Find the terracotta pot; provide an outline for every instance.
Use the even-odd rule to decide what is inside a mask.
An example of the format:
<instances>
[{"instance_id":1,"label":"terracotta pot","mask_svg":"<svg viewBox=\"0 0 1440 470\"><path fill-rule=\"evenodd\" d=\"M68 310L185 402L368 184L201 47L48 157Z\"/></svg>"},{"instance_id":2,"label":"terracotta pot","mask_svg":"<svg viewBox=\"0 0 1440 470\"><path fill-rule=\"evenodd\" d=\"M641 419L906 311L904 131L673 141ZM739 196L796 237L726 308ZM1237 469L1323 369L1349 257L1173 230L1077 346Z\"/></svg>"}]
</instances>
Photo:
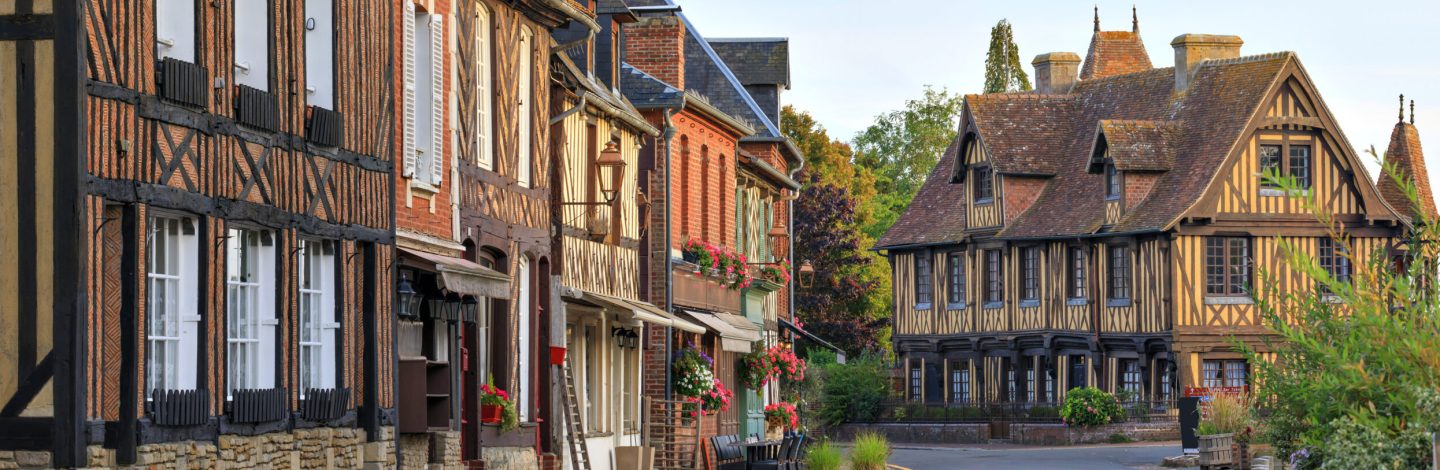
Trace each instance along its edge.
<instances>
[{"instance_id":1,"label":"terracotta pot","mask_svg":"<svg viewBox=\"0 0 1440 470\"><path fill-rule=\"evenodd\" d=\"M498 405L481 405L481 423L499 423L502 418L502 406Z\"/></svg>"}]
</instances>

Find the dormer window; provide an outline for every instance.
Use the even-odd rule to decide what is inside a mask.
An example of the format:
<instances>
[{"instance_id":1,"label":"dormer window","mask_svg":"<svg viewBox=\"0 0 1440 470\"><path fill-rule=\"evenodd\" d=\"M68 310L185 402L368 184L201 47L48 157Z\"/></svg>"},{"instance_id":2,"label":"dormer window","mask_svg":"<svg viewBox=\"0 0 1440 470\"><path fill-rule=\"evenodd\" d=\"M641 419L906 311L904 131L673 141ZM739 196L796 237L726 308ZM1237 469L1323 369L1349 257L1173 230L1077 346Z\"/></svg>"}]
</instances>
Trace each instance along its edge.
<instances>
[{"instance_id":1,"label":"dormer window","mask_svg":"<svg viewBox=\"0 0 1440 470\"><path fill-rule=\"evenodd\" d=\"M1119 200L1121 193L1121 185L1120 176L1113 162L1107 162L1105 168L1106 200Z\"/></svg>"},{"instance_id":2,"label":"dormer window","mask_svg":"<svg viewBox=\"0 0 1440 470\"><path fill-rule=\"evenodd\" d=\"M973 169L974 191L974 195L975 203L980 204L988 203L993 201L994 191L992 176L991 167L987 166L977 166Z\"/></svg>"}]
</instances>

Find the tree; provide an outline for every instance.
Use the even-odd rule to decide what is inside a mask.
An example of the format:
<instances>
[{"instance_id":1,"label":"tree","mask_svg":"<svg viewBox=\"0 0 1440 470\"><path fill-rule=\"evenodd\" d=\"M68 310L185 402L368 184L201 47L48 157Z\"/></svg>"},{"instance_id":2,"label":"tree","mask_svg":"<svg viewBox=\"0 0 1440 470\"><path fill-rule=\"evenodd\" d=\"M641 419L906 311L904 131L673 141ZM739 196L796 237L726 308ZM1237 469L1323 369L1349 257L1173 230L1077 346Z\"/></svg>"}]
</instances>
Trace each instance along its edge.
<instances>
[{"instance_id":1,"label":"tree","mask_svg":"<svg viewBox=\"0 0 1440 470\"><path fill-rule=\"evenodd\" d=\"M819 175L804 173L801 181L806 185L803 196L795 201L795 260L810 260L816 270L812 286L799 288L796 293L796 312L805 328L830 341L853 356L865 351L883 351L888 345L888 296L883 281L888 278L882 265L874 262L874 254L865 250L863 234L854 225L855 201L846 188L820 182Z\"/></svg>"},{"instance_id":2,"label":"tree","mask_svg":"<svg viewBox=\"0 0 1440 470\"><path fill-rule=\"evenodd\" d=\"M926 86L920 99L907 101L904 108L877 116L875 122L855 137L856 162L861 166L874 169L876 178L875 214L873 219L866 222L862 229L870 238L878 238L894 223L907 207L940 157L955 138L964 97L943 88L939 90Z\"/></svg>"},{"instance_id":3,"label":"tree","mask_svg":"<svg viewBox=\"0 0 1440 470\"><path fill-rule=\"evenodd\" d=\"M1018 46L1015 45L1011 25L1007 20L1002 19L992 28L990 45L985 64L985 93L1000 93L1012 91L1030 91L1031 87L1028 76L1024 70L1019 58Z\"/></svg>"},{"instance_id":4,"label":"tree","mask_svg":"<svg viewBox=\"0 0 1440 470\"><path fill-rule=\"evenodd\" d=\"M781 118L783 133L790 138L805 157L805 171L818 178L819 183L845 188L857 203L855 219L859 227L872 223L878 208L876 201L876 174L873 168L857 164L854 151L849 144L830 137L825 129L809 113L797 110L787 105L782 110Z\"/></svg>"}]
</instances>

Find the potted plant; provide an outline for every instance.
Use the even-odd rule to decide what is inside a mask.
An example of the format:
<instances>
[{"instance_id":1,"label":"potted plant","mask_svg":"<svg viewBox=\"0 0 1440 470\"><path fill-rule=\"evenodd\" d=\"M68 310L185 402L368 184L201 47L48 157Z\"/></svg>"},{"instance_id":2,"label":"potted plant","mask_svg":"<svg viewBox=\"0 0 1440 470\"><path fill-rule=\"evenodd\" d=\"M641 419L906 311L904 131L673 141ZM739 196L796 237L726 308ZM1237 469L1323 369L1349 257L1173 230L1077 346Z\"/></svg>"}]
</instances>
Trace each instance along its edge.
<instances>
[{"instance_id":1,"label":"potted plant","mask_svg":"<svg viewBox=\"0 0 1440 470\"><path fill-rule=\"evenodd\" d=\"M713 359L691 344L675 353L675 357L673 361L673 375L672 380L675 393L683 397L698 398L714 388L715 378L713 372Z\"/></svg>"},{"instance_id":2,"label":"potted plant","mask_svg":"<svg viewBox=\"0 0 1440 470\"><path fill-rule=\"evenodd\" d=\"M485 424L499 424L502 431L508 431L518 428L518 415L513 401L511 401L506 391L498 388L487 382L481 386L481 422Z\"/></svg>"},{"instance_id":3,"label":"potted plant","mask_svg":"<svg viewBox=\"0 0 1440 470\"><path fill-rule=\"evenodd\" d=\"M767 427L766 437L769 439L778 439L782 437L784 429L793 429L799 427L799 419L794 405L786 402L778 402L767 405L764 410Z\"/></svg>"},{"instance_id":4,"label":"potted plant","mask_svg":"<svg viewBox=\"0 0 1440 470\"><path fill-rule=\"evenodd\" d=\"M758 391L771 382L782 379L791 382L800 382L804 380L804 376L807 366L806 362L798 357L788 344L778 344L768 349L764 349L760 343L756 343L754 350L742 358L742 371L741 382L744 387Z\"/></svg>"},{"instance_id":5,"label":"potted plant","mask_svg":"<svg viewBox=\"0 0 1440 470\"><path fill-rule=\"evenodd\" d=\"M1204 416L1196 430L1199 440L1199 464L1204 468L1223 465L1234 465L1237 455L1236 448L1236 434L1245 430L1248 426L1248 406L1244 397L1233 394L1216 394L1209 401L1208 413Z\"/></svg>"}]
</instances>

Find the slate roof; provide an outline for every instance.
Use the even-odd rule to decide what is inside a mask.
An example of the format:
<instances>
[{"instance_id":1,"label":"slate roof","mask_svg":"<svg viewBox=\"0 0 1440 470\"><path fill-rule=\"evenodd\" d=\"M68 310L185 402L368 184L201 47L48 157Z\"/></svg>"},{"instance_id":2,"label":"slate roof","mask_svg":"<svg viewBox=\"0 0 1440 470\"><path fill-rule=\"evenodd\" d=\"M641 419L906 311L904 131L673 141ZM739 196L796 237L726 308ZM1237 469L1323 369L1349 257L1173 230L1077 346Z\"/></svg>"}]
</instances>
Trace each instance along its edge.
<instances>
[{"instance_id":1,"label":"slate roof","mask_svg":"<svg viewBox=\"0 0 1440 470\"><path fill-rule=\"evenodd\" d=\"M967 217L963 185L949 183L959 151L960 139L956 139L945 151L910 205L892 227L876 241L875 249L885 249L906 246L958 243L963 240Z\"/></svg>"},{"instance_id":2,"label":"slate roof","mask_svg":"<svg viewBox=\"0 0 1440 470\"><path fill-rule=\"evenodd\" d=\"M638 108L669 107L679 105L683 100L683 92L659 79L628 64L621 64L620 80L622 93Z\"/></svg>"},{"instance_id":3,"label":"slate roof","mask_svg":"<svg viewBox=\"0 0 1440 470\"><path fill-rule=\"evenodd\" d=\"M1126 31L1096 31L1092 37L1092 41L1080 74L1080 79L1085 80L1146 71L1151 69L1152 64L1138 32Z\"/></svg>"},{"instance_id":4,"label":"slate roof","mask_svg":"<svg viewBox=\"0 0 1440 470\"><path fill-rule=\"evenodd\" d=\"M1395 125L1388 148L1384 157L1387 165L1393 165L1404 175L1414 181L1419 196L1420 208L1411 203L1399 186L1388 174L1382 173L1379 177L1378 188L1383 199L1403 215L1412 219L1423 213L1434 219L1438 214L1432 192L1417 128L1411 123L1407 123L1402 120Z\"/></svg>"},{"instance_id":5,"label":"slate roof","mask_svg":"<svg viewBox=\"0 0 1440 470\"><path fill-rule=\"evenodd\" d=\"M736 76L741 85L779 85L790 88L790 76L788 38L708 38L707 42Z\"/></svg>"},{"instance_id":6,"label":"slate roof","mask_svg":"<svg viewBox=\"0 0 1440 470\"><path fill-rule=\"evenodd\" d=\"M749 124L756 129L758 135L766 137L781 137L778 126L769 119L720 57L686 17L680 12L679 17L684 21L686 32L684 52L685 56L685 85L688 91L694 91L706 97L710 103L723 112Z\"/></svg>"},{"instance_id":7,"label":"slate roof","mask_svg":"<svg viewBox=\"0 0 1440 470\"><path fill-rule=\"evenodd\" d=\"M1123 171L1165 171L1172 168L1175 158L1175 149L1171 143L1179 139L1179 125L1162 121L1119 120L1102 120L1098 127L1097 144L1102 135L1107 148L1109 157L1113 160L1117 169ZM1092 155L1089 171L1094 172L1103 169Z\"/></svg>"}]
</instances>

